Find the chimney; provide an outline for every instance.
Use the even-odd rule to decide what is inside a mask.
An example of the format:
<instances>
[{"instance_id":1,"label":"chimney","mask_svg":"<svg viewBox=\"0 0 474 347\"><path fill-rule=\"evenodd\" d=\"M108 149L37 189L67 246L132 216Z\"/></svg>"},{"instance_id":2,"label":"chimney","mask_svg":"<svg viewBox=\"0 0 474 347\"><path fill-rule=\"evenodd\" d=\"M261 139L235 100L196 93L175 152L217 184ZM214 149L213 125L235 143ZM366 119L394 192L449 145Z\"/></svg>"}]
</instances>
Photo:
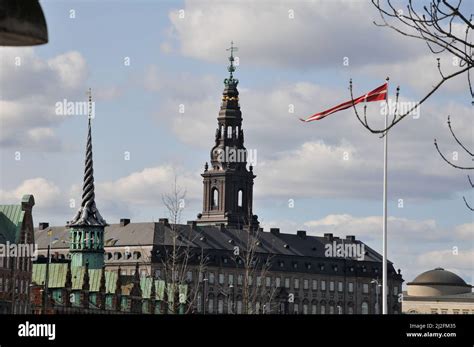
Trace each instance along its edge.
<instances>
[{"instance_id":1,"label":"chimney","mask_svg":"<svg viewBox=\"0 0 474 347\"><path fill-rule=\"evenodd\" d=\"M169 222L168 218L160 218L159 221L159 223L164 225L169 226Z\"/></svg>"},{"instance_id":2,"label":"chimney","mask_svg":"<svg viewBox=\"0 0 474 347\"><path fill-rule=\"evenodd\" d=\"M44 230L48 228L49 227L49 223L47 222L40 222L39 225L39 230Z\"/></svg>"},{"instance_id":3,"label":"chimney","mask_svg":"<svg viewBox=\"0 0 474 347\"><path fill-rule=\"evenodd\" d=\"M325 233L324 236L325 239L326 237L326 240L331 241L333 240L333 234L331 233Z\"/></svg>"},{"instance_id":4,"label":"chimney","mask_svg":"<svg viewBox=\"0 0 474 347\"><path fill-rule=\"evenodd\" d=\"M355 236L351 235L347 235L346 238L346 240L351 242L355 242L356 240Z\"/></svg>"},{"instance_id":5,"label":"chimney","mask_svg":"<svg viewBox=\"0 0 474 347\"><path fill-rule=\"evenodd\" d=\"M305 238L306 236L306 231L304 230L298 230L297 232L297 236L301 238Z\"/></svg>"},{"instance_id":6,"label":"chimney","mask_svg":"<svg viewBox=\"0 0 474 347\"><path fill-rule=\"evenodd\" d=\"M191 226L191 228L197 227L196 226L196 221L194 220L190 221L187 221L187 225L190 226Z\"/></svg>"},{"instance_id":7,"label":"chimney","mask_svg":"<svg viewBox=\"0 0 474 347\"><path fill-rule=\"evenodd\" d=\"M278 228L270 228L270 233L276 236L278 236L280 233L280 229Z\"/></svg>"},{"instance_id":8,"label":"chimney","mask_svg":"<svg viewBox=\"0 0 474 347\"><path fill-rule=\"evenodd\" d=\"M219 230L222 232L225 232L226 228L225 229L225 224L221 223L219 226Z\"/></svg>"},{"instance_id":9,"label":"chimney","mask_svg":"<svg viewBox=\"0 0 474 347\"><path fill-rule=\"evenodd\" d=\"M120 226L124 227L125 226L129 224L130 223L130 219L126 218L122 218L124 219L120 219Z\"/></svg>"}]
</instances>

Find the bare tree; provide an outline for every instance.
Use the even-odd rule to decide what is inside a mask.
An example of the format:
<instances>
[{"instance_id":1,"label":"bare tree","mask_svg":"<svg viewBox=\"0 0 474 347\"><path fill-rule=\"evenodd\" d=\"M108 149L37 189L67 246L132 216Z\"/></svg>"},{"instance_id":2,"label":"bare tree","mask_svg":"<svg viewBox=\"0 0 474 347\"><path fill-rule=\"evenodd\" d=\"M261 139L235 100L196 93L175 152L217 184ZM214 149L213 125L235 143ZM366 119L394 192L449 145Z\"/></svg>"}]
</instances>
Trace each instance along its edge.
<instances>
[{"instance_id":1,"label":"bare tree","mask_svg":"<svg viewBox=\"0 0 474 347\"><path fill-rule=\"evenodd\" d=\"M467 148L463 143L456 135L451 125L451 121L449 115L447 123L449 130L455 141L466 153L470 156L471 160L474 160L474 153ZM455 164L451 161L447 159L447 158L441 151L439 147L436 138L434 144L437 151L443 160L451 166L457 169L464 170L473 170L474 167L463 166ZM467 199L463 196L464 202L468 209L474 211L467 201ZM474 185L469 175L467 175L468 181L471 187L474 188Z\"/></svg>"},{"instance_id":2,"label":"bare tree","mask_svg":"<svg viewBox=\"0 0 474 347\"><path fill-rule=\"evenodd\" d=\"M170 193L163 195L162 200L167 211L170 222L168 226L170 231L171 244L166 244L166 229L162 249L163 253L161 258L162 262L162 275L166 285L164 299L164 310L170 313L178 313L184 306L184 313L192 313L197 300L199 277L205 272L205 259L203 250L195 247L194 241L198 235L191 227L180 225L182 213L185 205L186 190L177 185L177 178L175 175L173 187ZM194 277L192 274L198 274ZM191 276L187 276L190 272Z\"/></svg>"},{"instance_id":3,"label":"bare tree","mask_svg":"<svg viewBox=\"0 0 474 347\"><path fill-rule=\"evenodd\" d=\"M449 53L456 60L458 69L454 72L449 74L442 73L441 58L437 57L437 66L440 79L424 97L407 110L399 113L395 110L392 121L385 128L375 129L369 125L364 108L364 118L360 117L355 107L356 116L362 125L372 133L383 134L398 123L422 104L432 95L447 81L457 76L466 74L471 97L474 98L474 94L469 70L473 68L473 44L471 38L472 30L474 26L472 22L473 14L462 13L461 5L463 0L459 0L455 3L447 0L432 0L428 6L418 7L414 1L408 0L405 11L394 6L391 0L385 0L382 5L380 0L372 0L373 4L380 13L381 23L373 22L378 26L391 28L404 36L424 41L433 55L439 55L443 53ZM352 80L349 87L353 101ZM397 87L397 105L400 88ZM458 31L458 27L463 28Z\"/></svg>"},{"instance_id":4,"label":"bare tree","mask_svg":"<svg viewBox=\"0 0 474 347\"><path fill-rule=\"evenodd\" d=\"M271 268L272 255L269 253L262 253L258 252L261 242L260 231L246 230L246 238L242 247L238 246L234 247L234 259L236 266L240 271L242 278L242 291L241 295L242 303L242 313L246 314L271 312L277 287L273 283L269 286L265 283Z\"/></svg>"}]
</instances>

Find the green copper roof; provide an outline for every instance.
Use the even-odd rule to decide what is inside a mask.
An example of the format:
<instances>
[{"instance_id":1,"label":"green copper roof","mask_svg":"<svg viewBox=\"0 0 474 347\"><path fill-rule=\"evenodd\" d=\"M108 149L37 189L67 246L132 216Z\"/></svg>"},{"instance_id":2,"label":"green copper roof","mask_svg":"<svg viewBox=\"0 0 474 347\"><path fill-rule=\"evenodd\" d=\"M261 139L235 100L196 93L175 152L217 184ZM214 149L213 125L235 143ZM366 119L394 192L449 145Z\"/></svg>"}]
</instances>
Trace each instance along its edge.
<instances>
[{"instance_id":1,"label":"green copper roof","mask_svg":"<svg viewBox=\"0 0 474 347\"><path fill-rule=\"evenodd\" d=\"M23 221L25 213L22 209L22 205L0 205L0 243L11 242L17 242L22 226Z\"/></svg>"}]
</instances>

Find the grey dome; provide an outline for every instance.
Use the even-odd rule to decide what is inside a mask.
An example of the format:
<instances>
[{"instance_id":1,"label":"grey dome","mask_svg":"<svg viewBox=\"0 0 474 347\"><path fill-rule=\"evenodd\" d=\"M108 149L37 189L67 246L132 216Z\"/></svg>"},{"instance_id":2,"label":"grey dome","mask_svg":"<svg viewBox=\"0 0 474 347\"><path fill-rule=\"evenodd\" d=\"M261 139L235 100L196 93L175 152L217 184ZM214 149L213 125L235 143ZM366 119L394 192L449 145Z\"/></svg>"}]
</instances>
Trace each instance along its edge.
<instances>
[{"instance_id":1,"label":"grey dome","mask_svg":"<svg viewBox=\"0 0 474 347\"><path fill-rule=\"evenodd\" d=\"M408 283L410 285L437 285L460 286L466 286L470 287L463 279L454 273L443 269L444 268L435 268L435 269L427 271L417 276L412 282Z\"/></svg>"}]
</instances>

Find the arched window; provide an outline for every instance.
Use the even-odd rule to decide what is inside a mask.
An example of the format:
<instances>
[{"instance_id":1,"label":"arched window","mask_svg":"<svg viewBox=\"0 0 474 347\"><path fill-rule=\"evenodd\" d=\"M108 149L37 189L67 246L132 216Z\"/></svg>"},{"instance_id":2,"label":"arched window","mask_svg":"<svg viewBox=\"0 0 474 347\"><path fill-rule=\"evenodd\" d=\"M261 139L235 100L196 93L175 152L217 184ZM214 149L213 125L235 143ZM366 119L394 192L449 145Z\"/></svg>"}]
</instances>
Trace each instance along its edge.
<instances>
[{"instance_id":1,"label":"arched window","mask_svg":"<svg viewBox=\"0 0 474 347\"><path fill-rule=\"evenodd\" d=\"M309 314L309 304L307 300L303 300L303 304L302 309L303 307L303 312L301 312L305 315Z\"/></svg>"},{"instance_id":2,"label":"arched window","mask_svg":"<svg viewBox=\"0 0 474 347\"><path fill-rule=\"evenodd\" d=\"M231 126L228 126L227 131L227 136L228 138L232 138L232 130L233 130Z\"/></svg>"},{"instance_id":3,"label":"arched window","mask_svg":"<svg viewBox=\"0 0 474 347\"><path fill-rule=\"evenodd\" d=\"M224 138L224 127L225 126L221 125L220 130L221 134L221 138Z\"/></svg>"},{"instance_id":4,"label":"arched window","mask_svg":"<svg viewBox=\"0 0 474 347\"><path fill-rule=\"evenodd\" d=\"M314 299L311 303L311 314L317 314L317 303Z\"/></svg>"},{"instance_id":5,"label":"arched window","mask_svg":"<svg viewBox=\"0 0 474 347\"><path fill-rule=\"evenodd\" d=\"M217 188L213 188L212 191L212 195L211 208L213 209L217 209L219 204L219 192Z\"/></svg>"},{"instance_id":6,"label":"arched window","mask_svg":"<svg viewBox=\"0 0 474 347\"><path fill-rule=\"evenodd\" d=\"M243 204L243 192L241 188L238 192L238 207L242 208Z\"/></svg>"},{"instance_id":7,"label":"arched window","mask_svg":"<svg viewBox=\"0 0 474 347\"><path fill-rule=\"evenodd\" d=\"M325 301L321 301L320 308L320 313L322 314L326 314L326 305Z\"/></svg>"},{"instance_id":8,"label":"arched window","mask_svg":"<svg viewBox=\"0 0 474 347\"><path fill-rule=\"evenodd\" d=\"M368 311L369 307L367 302L362 302L361 307L361 313L364 314L368 314Z\"/></svg>"},{"instance_id":9,"label":"arched window","mask_svg":"<svg viewBox=\"0 0 474 347\"><path fill-rule=\"evenodd\" d=\"M223 314L224 312L224 297L220 295L218 298L218 302L217 304L218 308L217 306L218 312L216 313L220 314Z\"/></svg>"},{"instance_id":10,"label":"arched window","mask_svg":"<svg viewBox=\"0 0 474 347\"><path fill-rule=\"evenodd\" d=\"M214 313L214 295L210 294L208 298L208 313Z\"/></svg>"}]
</instances>

